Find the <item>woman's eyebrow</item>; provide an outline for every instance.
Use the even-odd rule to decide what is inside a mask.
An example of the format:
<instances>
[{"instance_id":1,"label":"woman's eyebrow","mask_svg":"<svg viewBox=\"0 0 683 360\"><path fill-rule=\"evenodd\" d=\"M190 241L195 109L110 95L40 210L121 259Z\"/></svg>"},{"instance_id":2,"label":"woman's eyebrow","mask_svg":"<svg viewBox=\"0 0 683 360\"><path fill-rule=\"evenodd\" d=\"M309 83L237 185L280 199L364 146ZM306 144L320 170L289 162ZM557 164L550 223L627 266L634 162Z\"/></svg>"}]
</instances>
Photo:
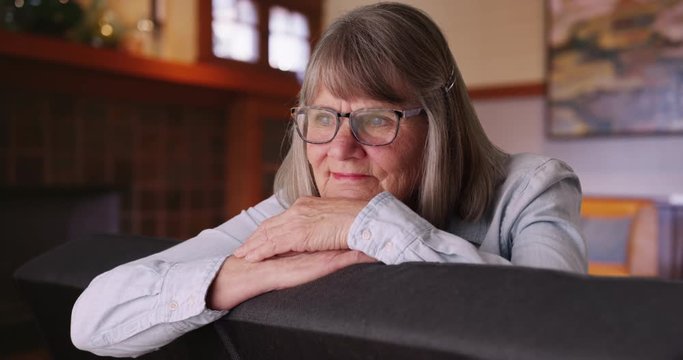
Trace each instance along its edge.
<instances>
[{"instance_id":1,"label":"woman's eyebrow","mask_svg":"<svg viewBox=\"0 0 683 360\"><path fill-rule=\"evenodd\" d=\"M391 103L380 100L368 100L373 102L371 103L367 103L360 106L354 107L351 111L366 109L402 109L407 108L412 106ZM328 109L334 111L339 112L339 107L328 102L320 101L322 102L313 102L307 106L311 106Z\"/></svg>"},{"instance_id":2,"label":"woman's eyebrow","mask_svg":"<svg viewBox=\"0 0 683 360\"><path fill-rule=\"evenodd\" d=\"M392 103L384 102L380 100L373 100L374 102L369 104L365 104L361 106L356 107L355 109L397 109L401 108L401 106L397 104Z\"/></svg>"},{"instance_id":3,"label":"woman's eyebrow","mask_svg":"<svg viewBox=\"0 0 683 360\"><path fill-rule=\"evenodd\" d=\"M336 106L331 106L326 104L322 104L314 103L312 104L309 105L309 106L322 109L328 110L336 112L339 112L338 108L334 107Z\"/></svg>"}]
</instances>

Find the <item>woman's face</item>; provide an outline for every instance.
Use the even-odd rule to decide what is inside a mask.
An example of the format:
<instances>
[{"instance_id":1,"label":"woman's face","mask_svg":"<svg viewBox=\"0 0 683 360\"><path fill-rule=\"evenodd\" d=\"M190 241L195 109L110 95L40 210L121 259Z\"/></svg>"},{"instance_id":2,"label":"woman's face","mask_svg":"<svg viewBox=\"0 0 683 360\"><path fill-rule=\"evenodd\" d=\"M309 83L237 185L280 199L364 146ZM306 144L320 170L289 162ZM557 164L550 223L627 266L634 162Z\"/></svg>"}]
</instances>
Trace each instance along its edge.
<instances>
[{"instance_id":1,"label":"woman's face","mask_svg":"<svg viewBox=\"0 0 683 360\"><path fill-rule=\"evenodd\" d=\"M386 190L404 202L408 200L421 178L421 165L428 125L424 114L402 120L397 136L393 143L383 146L369 146L358 143L353 135L347 118L343 118L340 128L336 136L331 142L324 144L307 144L307 158L312 168L315 181L321 197L338 197L368 200ZM364 98L342 99L333 96L323 87L310 105L324 107L344 113L366 108L381 108L402 110L416 108L417 104L408 107Z\"/></svg>"}]
</instances>

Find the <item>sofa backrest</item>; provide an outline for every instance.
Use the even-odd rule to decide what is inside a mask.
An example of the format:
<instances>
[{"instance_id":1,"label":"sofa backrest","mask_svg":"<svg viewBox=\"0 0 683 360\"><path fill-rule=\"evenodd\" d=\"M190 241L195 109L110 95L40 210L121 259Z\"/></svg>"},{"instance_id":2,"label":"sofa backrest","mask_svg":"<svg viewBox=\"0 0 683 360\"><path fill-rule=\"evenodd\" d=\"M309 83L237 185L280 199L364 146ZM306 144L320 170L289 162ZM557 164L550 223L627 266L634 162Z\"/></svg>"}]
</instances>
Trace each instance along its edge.
<instances>
[{"instance_id":1,"label":"sofa backrest","mask_svg":"<svg viewBox=\"0 0 683 360\"><path fill-rule=\"evenodd\" d=\"M238 353L246 354L245 359L264 359L273 354L284 354L283 358L316 359L333 357L339 359L364 358L413 359L417 358L538 359L612 358L619 359L670 359L683 357L683 306L683 283L639 278L599 278L531 268L452 264L408 263L396 266L369 264L353 266L311 283L296 288L265 294L240 305L218 324L230 337Z\"/></svg>"},{"instance_id":2,"label":"sofa backrest","mask_svg":"<svg viewBox=\"0 0 683 360\"><path fill-rule=\"evenodd\" d=\"M33 312L54 360L102 359L96 355L77 349L70 341L70 328L71 310L77 298L95 276L116 266L163 250L177 243L173 240L136 236L102 234L79 240L67 242L31 260L18 269L14 275L16 285ZM182 337L158 351L139 357L144 360L157 360L227 359L227 355L213 327L204 327Z\"/></svg>"},{"instance_id":3,"label":"sofa backrest","mask_svg":"<svg viewBox=\"0 0 683 360\"><path fill-rule=\"evenodd\" d=\"M585 358L670 359L683 357L683 306L683 282L640 278L603 278L521 267L422 263L396 265L366 264L353 266L299 287L264 294L241 304L216 323L189 334L150 356L213 359L239 358L244 359L363 359L468 358L491 359L568 359ZM53 346L58 352L68 348L68 315L78 293L92 277L118 264L162 249L172 244L161 240L119 236L69 243L27 264L16 273L16 279L37 311L43 312L39 319L44 330L56 333L53 338L64 343ZM89 262L79 268L72 261L83 253L89 254ZM36 299L48 299L58 297L64 300L47 306ZM66 290L72 293L60 297L56 295ZM71 358L57 354L56 358Z\"/></svg>"}]
</instances>

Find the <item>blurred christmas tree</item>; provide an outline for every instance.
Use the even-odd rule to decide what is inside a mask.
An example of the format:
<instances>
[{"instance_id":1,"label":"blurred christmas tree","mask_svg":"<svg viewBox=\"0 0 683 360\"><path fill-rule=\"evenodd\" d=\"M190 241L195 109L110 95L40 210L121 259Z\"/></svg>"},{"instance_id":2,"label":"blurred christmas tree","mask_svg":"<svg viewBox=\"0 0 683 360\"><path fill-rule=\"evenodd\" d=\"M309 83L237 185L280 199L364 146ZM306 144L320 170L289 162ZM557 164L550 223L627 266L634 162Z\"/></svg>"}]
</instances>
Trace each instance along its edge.
<instances>
[{"instance_id":1,"label":"blurred christmas tree","mask_svg":"<svg viewBox=\"0 0 683 360\"><path fill-rule=\"evenodd\" d=\"M12 31L21 31L59 37L63 37L71 29L77 26L83 18L83 11L80 5L76 2L72 0L0 0L0 27Z\"/></svg>"}]
</instances>

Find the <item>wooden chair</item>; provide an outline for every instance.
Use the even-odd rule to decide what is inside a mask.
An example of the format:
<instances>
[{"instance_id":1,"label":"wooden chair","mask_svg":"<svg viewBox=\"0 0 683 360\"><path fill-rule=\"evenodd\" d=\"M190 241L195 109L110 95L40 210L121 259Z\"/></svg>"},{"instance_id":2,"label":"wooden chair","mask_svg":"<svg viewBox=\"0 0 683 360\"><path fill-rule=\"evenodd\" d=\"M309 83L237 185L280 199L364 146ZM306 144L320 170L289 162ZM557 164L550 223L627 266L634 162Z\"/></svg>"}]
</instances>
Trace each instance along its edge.
<instances>
[{"instance_id":1,"label":"wooden chair","mask_svg":"<svg viewBox=\"0 0 683 360\"><path fill-rule=\"evenodd\" d=\"M626 245L626 255L623 262L607 262L589 261L589 274L593 275L614 276L643 276L654 277L658 275L658 220L656 208L652 200L644 199L593 197L587 196L583 200L581 215L584 220L608 220L629 219L630 223ZM592 241L600 241L600 239L586 239L589 244L589 260L591 252L590 245Z\"/></svg>"}]
</instances>

